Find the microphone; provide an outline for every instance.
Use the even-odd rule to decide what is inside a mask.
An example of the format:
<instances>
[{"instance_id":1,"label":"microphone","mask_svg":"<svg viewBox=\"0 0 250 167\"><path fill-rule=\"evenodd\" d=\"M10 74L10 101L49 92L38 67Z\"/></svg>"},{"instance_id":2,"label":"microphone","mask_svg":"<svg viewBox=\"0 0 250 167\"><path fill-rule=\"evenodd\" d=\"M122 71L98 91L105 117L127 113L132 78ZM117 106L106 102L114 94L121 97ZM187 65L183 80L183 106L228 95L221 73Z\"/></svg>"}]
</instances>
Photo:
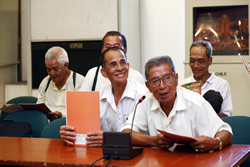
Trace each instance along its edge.
<instances>
[{"instance_id":1,"label":"microphone","mask_svg":"<svg viewBox=\"0 0 250 167\"><path fill-rule=\"evenodd\" d=\"M147 97L143 96L138 100L138 101L135 107L132 121L131 130L130 132L104 132L103 135L103 156L106 157L120 159L124 160L128 160L142 153L142 152L144 148L142 147L134 147L133 148L131 139L132 133L133 124L137 106L140 103Z\"/></svg>"},{"instance_id":2,"label":"microphone","mask_svg":"<svg viewBox=\"0 0 250 167\"><path fill-rule=\"evenodd\" d=\"M146 97L144 94L138 101L135 107L134 113L133 116L131 128L130 135L132 138L132 132L134 120L135 115L137 106L139 103L143 102L143 101Z\"/></svg>"},{"instance_id":3,"label":"microphone","mask_svg":"<svg viewBox=\"0 0 250 167\"><path fill-rule=\"evenodd\" d=\"M139 100L137 104L143 102L143 101L146 97L144 94Z\"/></svg>"}]
</instances>

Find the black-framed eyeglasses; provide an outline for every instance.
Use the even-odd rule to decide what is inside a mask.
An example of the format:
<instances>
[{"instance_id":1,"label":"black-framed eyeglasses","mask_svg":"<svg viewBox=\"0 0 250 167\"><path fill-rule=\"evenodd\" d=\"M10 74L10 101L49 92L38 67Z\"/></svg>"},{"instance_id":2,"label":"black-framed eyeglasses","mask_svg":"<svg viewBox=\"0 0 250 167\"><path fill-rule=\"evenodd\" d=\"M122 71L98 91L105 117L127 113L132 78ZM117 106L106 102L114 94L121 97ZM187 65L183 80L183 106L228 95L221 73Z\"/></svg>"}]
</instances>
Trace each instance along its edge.
<instances>
[{"instance_id":1,"label":"black-framed eyeglasses","mask_svg":"<svg viewBox=\"0 0 250 167\"><path fill-rule=\"evenodd\" d=\"M175 74L174 71L173 73L169 73L159 77L153 78L147 81L149 84L150 85L153 87L155 87L159 86L161 79L162 79L165 84L167 84L171 82L173 78L173 74Z\"/></svg>"}]
</instances>

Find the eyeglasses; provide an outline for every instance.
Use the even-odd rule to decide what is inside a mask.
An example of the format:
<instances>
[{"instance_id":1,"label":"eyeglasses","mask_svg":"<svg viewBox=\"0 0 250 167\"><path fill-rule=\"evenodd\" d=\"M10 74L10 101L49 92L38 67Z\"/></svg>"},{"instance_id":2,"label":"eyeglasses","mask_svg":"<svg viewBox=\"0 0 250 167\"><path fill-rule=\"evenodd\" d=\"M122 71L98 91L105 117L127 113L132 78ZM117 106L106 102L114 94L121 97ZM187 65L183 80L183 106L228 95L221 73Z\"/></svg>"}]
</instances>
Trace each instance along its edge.
<instances>
[{"instance_id":1,"label":"eyeglasses","mask_svg":"<svg viewBox=\"0 0 250 167\"><path fill-rule=\"evenodd\" d=\"M151 85L152 87L156 87L159 86L161 79L163 80L165 84L167 84L171 82L173 77L174 71L173 73L169 73L159 77L153 78L146 82L150 83L148 84Z\"/></svg>"}]
</instances>

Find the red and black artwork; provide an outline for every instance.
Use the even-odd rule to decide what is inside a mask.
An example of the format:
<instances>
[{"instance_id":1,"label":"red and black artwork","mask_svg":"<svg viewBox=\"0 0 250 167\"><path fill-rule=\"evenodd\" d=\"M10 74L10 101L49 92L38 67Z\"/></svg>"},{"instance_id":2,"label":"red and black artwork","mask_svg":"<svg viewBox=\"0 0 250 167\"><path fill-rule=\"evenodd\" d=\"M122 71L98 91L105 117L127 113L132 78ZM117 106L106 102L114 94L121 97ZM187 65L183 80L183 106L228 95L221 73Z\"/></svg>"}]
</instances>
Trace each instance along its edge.
<instances>
[{"instance_id":1,"label":"red and black artwork","mask_svg":"<svg viewBox=\"0 0 250 167\"><path fill-rule=\"evenodd\" d=\"M248 11L248 5L242 6L235 6L213 7L197 7L193 8L194 17L194 28L193 33L194 37L194 41L201 40L209 41L213 47L213 55L249 55L249 34Z\"/></svg>"}]
</instances>

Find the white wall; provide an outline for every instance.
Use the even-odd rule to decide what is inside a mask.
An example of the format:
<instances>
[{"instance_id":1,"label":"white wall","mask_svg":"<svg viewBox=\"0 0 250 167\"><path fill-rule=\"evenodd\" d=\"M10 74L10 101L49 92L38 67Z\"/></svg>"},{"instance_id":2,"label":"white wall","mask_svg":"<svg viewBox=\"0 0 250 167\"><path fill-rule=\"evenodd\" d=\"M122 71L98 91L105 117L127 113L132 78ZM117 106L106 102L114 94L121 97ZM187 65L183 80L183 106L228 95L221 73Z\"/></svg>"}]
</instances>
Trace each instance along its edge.
<instances>
[{"instance_id":1,"label":"white wall","mask_svg":"<svg viewBox=\"0 0 250 167\"><path fill-rule=\"evenodd\" d=\"M31 40L34 41L40 40L44 41L53 40L72 40L95 39L101 39L106 32L112 29L114 30L118 30L118 17L117 0L52 0L31 0Z\"/></svg>"},{"instance_id":2,"label":"white wall","mask_svg":"<svg viewBox=\"0 0 250 167\"><path fill-rule=\"evenodd\" d=\"M17 79L17 74L16 70L19 63L18 58L18 4L18 0L10 0L8 1L4 0L0 0L0 77L1 75L0 84L0 102L5 102L5 84L14 83Z\"/></svg>"},{"instance_id":3,"label":"white wall","mask_svg":"<svg viewBox=\"0 0 250 167\"><path fill-rule=\"evenodd\" d=\"M30 10L31 10L30 4L30 0L26 0L24 1L20 1L21 5L21 46L22 44L21 52L22 58L21 62L22 70L22 81L32 80L31 79L32 74L31 69L31 22L31 14ZM32 84L31 82L27 82L27 86L26 90L28 94L26 95L31 95L31 90ZM10 96L9 98L11 98Z\"/></svg>"},{"instance_id":4,"label":"white wall","mask_svg":"<svg viewBox=\"0 0 250 167\"><path fill-rule=\"evenodd\" d=\"M179 79L184 79L184 65L183 63L185 59L185 6L185 0L177 0L173 1L163 0L140 0L140 5L141 39L141 56L142 70L144 74L144 65L150 58L163 55L168 55L172 58L176 68L177 73L179 73Z\"/></svg>"},{"instance_id":5,"label":"white wall","mask_svg":"<svg viewBox=\"0 0 250 167\"><path fill-rule=\"evenodd\" d=\"M140 15L139 0L119 0L119 31L126 36L127 42L127 53L128 61L130 65L130 67L138 71L143 72L141 69L142 64L141 63L141 55L140 50L141 52L140 45L141 47L140 38Z\"/></svg>"}]
</instances>

